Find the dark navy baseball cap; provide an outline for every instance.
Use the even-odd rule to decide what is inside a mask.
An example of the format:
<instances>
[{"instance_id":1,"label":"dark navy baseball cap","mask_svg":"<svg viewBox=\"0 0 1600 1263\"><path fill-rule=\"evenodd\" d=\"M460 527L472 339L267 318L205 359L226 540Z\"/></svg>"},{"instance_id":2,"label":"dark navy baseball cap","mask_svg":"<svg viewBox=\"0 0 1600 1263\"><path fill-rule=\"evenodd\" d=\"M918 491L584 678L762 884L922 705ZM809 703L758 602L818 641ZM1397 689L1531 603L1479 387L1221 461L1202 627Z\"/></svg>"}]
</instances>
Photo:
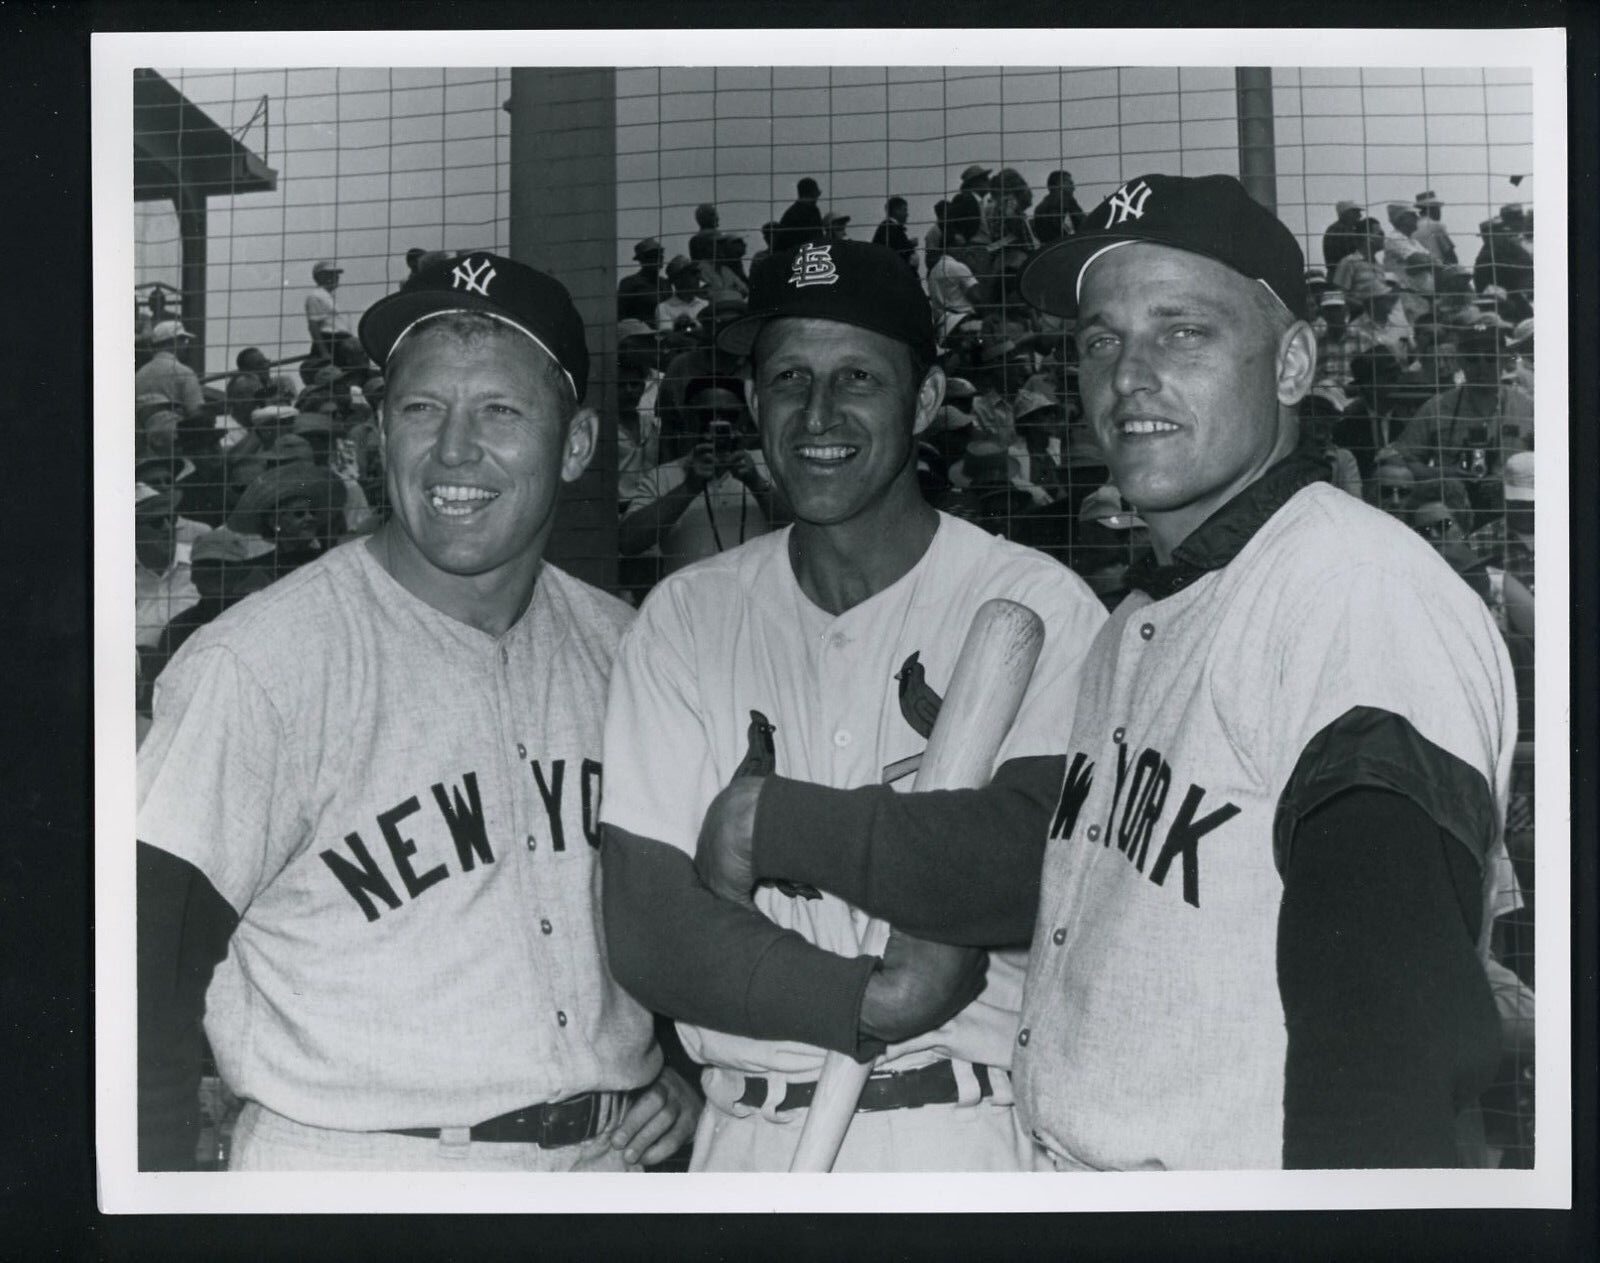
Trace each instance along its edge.
<instances>
[{"instance_id":1,"label":"dark navy baseball cap","mask_svg":"<svg viewBox=\"0 0 1600 1263\"><path fill-rule=\"evenodd\" d=\"M378 301L364 314L359 325L360 342L374 361L382 367L401 338L422 320L451 311L482 312L526 334L562 368L580 403L586 393L589 359L582 320L566 288L554 278L517 261L487 252L472 252L458 258L448 257L421 267L398 292Z\"/></svg>"},{"instance_id":2,"label":"dark navy baseball cap","mask_svg":"<svg viewBox=\"0 0 1600 1263\"><path fill-rule=\"evenodd\" d=\"M1190 177L1150 174L1128 180L1089 214L1079 232L1035 253L1019 275L1020 292L1027 303L1052 315L1076 316L1083 272L1101 253L1127 242L1149 242L1206 256L1263 285L1297 318L1307 307L1304 254L1290 231L1278 218L1251 197L1238 180L1228 175Z\"/></svg>"},{"instance_id":3,"label":"dark navy baseball cap","mask_svg":"<svg viewBox=\"0 0 1600 1263\"><path fill-rule=\"evenodd\" d=\"M716 334L719 349L748 356L766 322L789 317L828 320L864 328L910 345L928 362L937 357L931 309L918 278L893 249L860 241L815 241L759 261L752 271L747 315L729 323Z\"/></svg>"}]
</instances>

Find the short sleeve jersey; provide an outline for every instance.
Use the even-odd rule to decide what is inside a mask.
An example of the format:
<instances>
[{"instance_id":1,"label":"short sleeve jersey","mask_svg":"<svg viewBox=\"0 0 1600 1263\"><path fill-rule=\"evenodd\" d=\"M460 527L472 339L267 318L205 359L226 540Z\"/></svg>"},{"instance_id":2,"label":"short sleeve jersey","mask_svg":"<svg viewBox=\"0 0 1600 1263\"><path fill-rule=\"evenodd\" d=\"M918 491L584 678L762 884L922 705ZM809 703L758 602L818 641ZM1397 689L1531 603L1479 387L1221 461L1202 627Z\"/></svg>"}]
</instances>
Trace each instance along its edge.
<instances>
[{"instance_id":1,"label":"short sleeve jersey","mask_svg":"<svg viewBox=\"0 0 1600 1263\"><path fill-rule=\"evenodd\" d=\"M1067 754L1062 792L1050 829L1015 1068L1019 1106L1034 1137L1066 1164L1103 1169L1223 1169L1281 1167L1286 1030L1274 963L1282 882L1275 852L1294 820L1341 788L1362 783L1405 793L1476 853L1484 869L1487 912L1498 913L1511 886L1501 832L1516 724L1508 656L1483 603L1418 536L1378 511L1321 482L1293 493L1228 563L1158 601L1137 590L1121 603L1091 649Z\"/></svg>"},{"instance_id":2,"label":"short sleeve jersey","mask_svg":"<svg viewBox=\"0 0 1600 1263\"><path fill-rule=\"evenodd\" d=\"M205 1027L223 1077L236 1093L309 1125L352 1130L469 1125L526 1105L647 1083L660 1063L649 1015L610 978L599 916L598 816L602 786L602 716L613 650L632 611L547 564L526 613L501 637L492 637L436 611L395 582L359 541L341 547L237 606L191 638L156 683L153 725L139 755L139 839L194 864L241 917L207 993Z\"/></svg>"},{"instance_id":3,"label":"short sleeve jersey","mask_svg":"<svg viewBox=\"0 0 1600 1263\"><path fill-rule=\"evenodd\" d=\"M836 617L811 604L792 574L787 528L670 576L654 589L620 648L607 717L606 755L610 778L602 819L609 825L671 845L692 856L704 810L748 752L753 709L775 725L776 771L782 775L841 788L883 783L910 790L931 723L930 695L945 692L971 620L985 599L1006 596L1038 611L1047 628L1044 650L1000 758L1058 753L1061 731L1075 699L1082 657L1106 615L1082 579L1044 556L942 514L932 543L916 566L889 588ZM887 1050L888 1068L906 1068L944 1056L1003 1067L1010 1064L1025 956L1016 951L992 954L986 991L947 1025ZM803 1043L763 1041L680 1023L684 1045L694 1059L730 1070L816 1079L825 1050ZM863 952L868 918L831 894L811 900L762 886L755 903L770 919L830 951L853 957Z\"/></svg>"}]
</instances>

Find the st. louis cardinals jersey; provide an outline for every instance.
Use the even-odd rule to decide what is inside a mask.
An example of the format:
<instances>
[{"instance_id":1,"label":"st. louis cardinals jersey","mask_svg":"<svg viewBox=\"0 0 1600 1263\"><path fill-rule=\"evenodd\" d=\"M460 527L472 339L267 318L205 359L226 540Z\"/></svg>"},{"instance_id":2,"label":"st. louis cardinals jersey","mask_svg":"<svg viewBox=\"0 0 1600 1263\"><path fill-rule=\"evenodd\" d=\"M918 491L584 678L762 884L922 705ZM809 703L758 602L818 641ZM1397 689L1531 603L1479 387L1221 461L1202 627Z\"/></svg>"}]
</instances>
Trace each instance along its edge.
<instances>
[{"instance_id":1,"label":"st. louis cardinals jersey","mask_svg":"<svg viewBox=\"0 0 1600 1263\"><path fill-rule=\"evenodd\" d=\"M650 1081L660 1064L649 1015L610 978L599 917L598 819L602 784L602 719L612 654L631 611L547 564L527 612L501 637L492 637L434 610L390 578L360 541L342 547L237 607L192 638L157 683L153 726L139 756L139 839L194 864L242 917L207 994L205 1027L223 1078L235 1092L303 1124L346 1130L462 1126L584 1091L630 1089Z\"/></svg>"},{"instance_id":2,"label":"st. louis cardinals jersey","mask_svg":"<svg viewBox=\"0 0 1600 1263\"><path fill-rule=\"evenodd\" d=\"M778 774L843 788L887 782L908 790L973 615L986 599L1006 596L1036 610L1048 631L1028 694L997 762L1013 756L1059 754L1060 736L1075 700L1082 657L1106 615L1084 582L1052 560L942 513L933 541L921 560L895 584L837 617L824 612L803 595L788 559L789 529L776 532L668 577L652 592L620 647L607 716L606 755L610 778L602 818L606 823L693 854L705 808L748 754L752 710L771 720ZM1020 951L992 955L985 992L947 1025L888 1049L883 1068L907 1069L942 1056L1003 1067L1011 1060L1025 959ZM800 1082L818 1078L825 1050L803 1043L766 1041L679 1024L689 1055L712 1066ZM855 957L864 951L865 916L830 894L812 900L763 886L755 902L768 917L827 950Z\"/></svg>"},{"instance_id":3,"label":"st. louis cardinals jersey","mask_svg":"<svg viewBox=\"0 0 1600 1263\"><path fill-rule=\"evenodd\" d=\"M1119 606L1089 654L1047 850L1014 1071L1021 1121L1063 1166L1114 1169L1274 1168L1282 1165L1285 1026L1274 953L1283 884L1274 858L1295 818L1344 786L1373 785L1412 795L1484 863L1491 916L1512 888L1500 832L1516 731L1509 660L1486 608L1419 536L1348 495L1319 482L1294 492L1228 562L1157 601L1137 590Z\"/></svg>"}]
</instances>

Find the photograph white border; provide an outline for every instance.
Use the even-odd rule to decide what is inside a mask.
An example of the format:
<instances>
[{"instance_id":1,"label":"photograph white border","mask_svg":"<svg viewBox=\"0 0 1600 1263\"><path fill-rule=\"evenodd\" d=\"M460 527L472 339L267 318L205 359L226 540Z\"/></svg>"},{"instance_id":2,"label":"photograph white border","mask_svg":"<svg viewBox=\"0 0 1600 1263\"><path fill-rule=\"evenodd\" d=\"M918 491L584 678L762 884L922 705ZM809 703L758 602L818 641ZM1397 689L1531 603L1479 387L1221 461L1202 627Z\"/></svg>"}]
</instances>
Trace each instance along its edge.
<instances>
[{"instance_id":1,"label":"photograph white border","mask_svg":"<svg viewBox=\"0 0 1600 1263\"><path fill-rule=\"evenodd\" d=\"M1537 896L1537 1143L1533 1171L1105 1173L1065 1178L1053 1175L655 1175L311 1175L141 1173L136 1170L134 900L135 739L132 502L132 330L126 304L135 277L131 74L136 67L882 65L886 48L902 66L1014 66L1025 48L1028 66L1499 66L1532 68L1534 165L1531 198L1539 210L1536 285L1545 328L1568 328L1566 47L1563 30L906 30L278 32L96 34L91 47L94 313L94 543L96 1133L99 1204L104 1212L506 1212L1015 1211L1571 1207L1570 870L1561 840L1570 838L1567 432L1567 339L1547 338L1536 406L1540 582L1537 592Z\"/></svg>"}]
</instances>

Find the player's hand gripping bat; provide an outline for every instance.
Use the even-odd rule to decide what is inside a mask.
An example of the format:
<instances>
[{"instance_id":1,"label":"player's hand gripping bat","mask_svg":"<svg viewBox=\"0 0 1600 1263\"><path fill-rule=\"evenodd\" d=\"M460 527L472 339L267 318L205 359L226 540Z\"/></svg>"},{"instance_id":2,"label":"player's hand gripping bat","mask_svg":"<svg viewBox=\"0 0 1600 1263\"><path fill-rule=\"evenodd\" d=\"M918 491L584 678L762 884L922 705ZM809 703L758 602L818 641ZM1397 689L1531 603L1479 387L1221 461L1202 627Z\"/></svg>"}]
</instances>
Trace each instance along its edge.
<instances>
[{"instance_id":1,"label":"player's hand gripping bat","mask_svg":"<svg viewBox=\"0 0 1600 1263\"><path fill-rule=\"evenodd\" d=\"M1045 627L1037 614L1019 603L997 598L983 603L974 616L914 782L915 791L981 787L989 781L997 753L1018 712L1043 643ZM825 1172L832 1168L871 1068L844 1054L829 1051L790 1171ZM880 952L889 930L882 922L873 922L866 950Z\"/></svg>"}]
</instances>

